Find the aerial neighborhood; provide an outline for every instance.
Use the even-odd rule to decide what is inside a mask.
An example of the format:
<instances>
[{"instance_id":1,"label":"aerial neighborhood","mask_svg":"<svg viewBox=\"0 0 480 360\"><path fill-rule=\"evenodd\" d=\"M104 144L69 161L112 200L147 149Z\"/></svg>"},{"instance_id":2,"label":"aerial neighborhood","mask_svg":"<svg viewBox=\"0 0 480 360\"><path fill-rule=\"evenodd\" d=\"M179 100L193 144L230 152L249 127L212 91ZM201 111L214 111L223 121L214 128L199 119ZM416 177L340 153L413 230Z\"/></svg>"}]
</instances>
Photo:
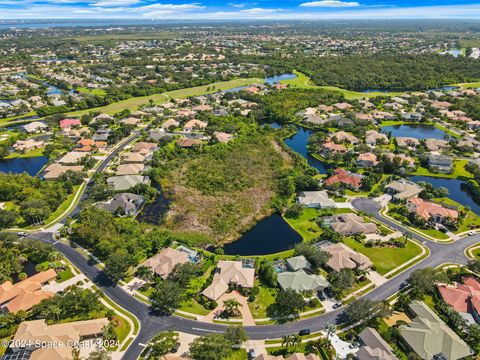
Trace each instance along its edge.
<instances>
[{"instance_id":1,"label":"aerial neighborhood","mask_svg":"<svg viewBox=\"0 0 480 360\"><path fill-rule=\"evenodd\" d=\"M149 26L123 25L62 26L0 30L0 360L57 359L325 360L336 359L382 360L407 359L444 360L476 359L480 352L480 81L478 29L467 24L408 23L376 24L337 23L257 22L241 27L234 23L158 24L153 21Z\"/></svg>"}]
</instances>

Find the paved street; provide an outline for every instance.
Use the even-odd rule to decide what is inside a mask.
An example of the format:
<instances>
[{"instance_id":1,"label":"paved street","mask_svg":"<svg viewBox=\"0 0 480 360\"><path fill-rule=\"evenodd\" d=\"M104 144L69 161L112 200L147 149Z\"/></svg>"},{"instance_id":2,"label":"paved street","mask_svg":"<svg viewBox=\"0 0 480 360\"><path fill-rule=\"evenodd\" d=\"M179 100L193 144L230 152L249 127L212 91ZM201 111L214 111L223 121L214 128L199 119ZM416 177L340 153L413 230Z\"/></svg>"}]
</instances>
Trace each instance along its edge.
<instances>
[{"instance_id":1,"label":"paved street","mask_svg":"<svg viewBox=\"0 0 480 360\"><path fill-rule=\"evenodd\" d=\"M133 297L120 287L112 283L103 272L93 265L89 265L83 255L65 243L56 241L53 237L52 232L45 231L29 234L31 238L50 243L101 289L109 297L119 305L134 314L139 320L141 324L141 329L137 337L125 354L124 359L131 360L136 359L144 348L140 344L145 344L158 332L166 330L174 330L197 335L202 335L210 333L222 332L226 329L225 325L205 323L176 316L163 316L152 312L149 306ZM431 255L399 275L382 284L364 296L373 300L383 300L396 293L414 270L430 266L434 267L446 262L455 262L464 264L468 261L463 250L480 241L480 235L470 236L450 244L444 244L432 242L418 234L412 233L412 237L429 248ZM339 316L343 310L342 308L314 317L299 321L276 325L258 326L246 326L245 328L252 340L279 338L286 334L298 333L300 329L309 328L312 332L321 330L329 323L341 323ZM394 222L384 218L379 213L381 206L371 199L361 198L352 201L352 205L358 210L364 211L394 229L404 232L406 229ZM135 140L137 134L110 155L99 167L96 171L102 171L110 159L115 156L126 146ZM69 215L64 217L63 221L79 212L79 205ZM84 192L82 199L86 196Z\"/></svg>"}]
</instances>

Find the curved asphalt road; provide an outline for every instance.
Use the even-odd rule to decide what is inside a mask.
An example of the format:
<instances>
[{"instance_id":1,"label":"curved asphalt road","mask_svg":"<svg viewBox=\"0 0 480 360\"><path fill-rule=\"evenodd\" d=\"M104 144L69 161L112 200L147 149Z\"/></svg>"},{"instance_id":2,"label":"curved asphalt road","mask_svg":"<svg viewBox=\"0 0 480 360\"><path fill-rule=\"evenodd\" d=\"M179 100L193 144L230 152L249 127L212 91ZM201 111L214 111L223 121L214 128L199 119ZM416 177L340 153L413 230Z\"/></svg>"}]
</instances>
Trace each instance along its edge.
<instances>
[{"instance_id":1,"label":"curved asphalt road","mask_svg":"<svg viewBox=\"0 0 480 360\"><path fill-rule=\"evenodd\" d=\"M204 323L176 316L165 316L154 313L149 306L133 297L111 282L102 271L93 265L88 264L87 259L73 248L66 244L55 240L51 232L41 231L34 233L30 233L27 237L50 243L102 290L105 294L120 306L133 314L139 319L141 326L139 334L131 344L124 356L124 359L131 360L137 359L143 349L141 344L145 344L158 332L166 330L173 330L200 335L209 333L222 332L226 329L226 325ZM383 300L396 293L407 279L413 270L430 266L434 267L446 262L455 262L464 264L468 261L464 254L464 250L480 241L480 235L470 236L450 244L443 244L432 242L420 235L412 232L412 237L429 248L430 256L368 293L365 297L374 300ZM307 319L278 325L254 326L244 327L251 339L268 339L279 338L286 334L298 333L301 329L308 328L315 332L321 330L329 323L341 323L340 315L344 309L338 309L331 312ZM361 198L351 201L354 207L365 212L393 228L405 232L405 228L379 215L380 205L371 199ZM104 159L101 165L97 168L96 172L103 171L112 158L116 157L124 148L139 137L140 133L136 132ZM81 196L81 201L69 213L62 217L60 223L65 224L67 219L79 213L81 202L87 198L86 188ZM91 185L90 179L87 185Z\"/></svg>"}]
</instances>

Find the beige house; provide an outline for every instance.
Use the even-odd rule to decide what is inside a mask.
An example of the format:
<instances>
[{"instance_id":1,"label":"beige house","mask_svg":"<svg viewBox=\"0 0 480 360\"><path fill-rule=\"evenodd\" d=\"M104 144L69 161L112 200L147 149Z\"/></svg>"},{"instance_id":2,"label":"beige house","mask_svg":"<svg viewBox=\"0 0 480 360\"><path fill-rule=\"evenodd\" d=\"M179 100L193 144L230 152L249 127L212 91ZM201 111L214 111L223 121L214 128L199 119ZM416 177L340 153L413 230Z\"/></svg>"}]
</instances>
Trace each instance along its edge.
<instances>
[{"instance_id":1,"label":"beige house","mask_svg":"<svg viewBox=\"0 0 480 360\"><path fill-rule=\"evenodd\" d=\"M276 356L264 353L254 358L253 360L320 360L319 356L315 354L310 354L306 355L302 353L295 353L286 358L282 356Z\"/></svg>"},{"instance_id":2,"label":"beige house","mask_svg":"<svg viewBox=\"0 0 480 360\"><path fill-rule=\"evenodd\" d=\"M342 243L337 243L326 247L322 249L330 254L331 256L327 263L330 268L336 271L339 271L344 268L348 268L353 269L357 268L361 270L366 270L370 268L373 264L369 258L362 254L354 251Z\"/></svg>"},{"instance_id":3,"label":"beige house","mask_svg":"<svg viewBox=\"0 0 480 360\"><path fill-rule=\"evenodd\" d=\"M35 305L48 298L53 297L54 294L50 292L41 290L43 285L44 285L55 279L57 275L53 268L46 271L38 273L26 279L15 284L9 281L7 281L0 285L0 312L8 312L15 313L21 310L26 311L30 310Z\"/></svg>"},{"instance_id":4,"label":"beige house","mask_svg":"<svg viewBox=\"0 0 480 360\"><path fill-rule=\"evenodd\" d=\"M54 163L54 164L49 165L44 171L43 178L47 180L53 180L57 179L62 175L68 171L81 172L83 171L83 166L79 165L66 166L64 165Z\"/></svg>"},{"instance_id":5,"label":"beige house","mask_svg":"<svg viewBox=\"0 0 480 360\"><path fill-rule=\"evenodd\" d=\"M115 174L118 175L137 175L143 173L145 167L144 164L138 163L131 163L129 164L122 164L118 166L116 171Z\"/></svg>"},{"instance_id":6,"label":"beige house","mask_svg":"<svg viewBox=\"0 0 480 360\"><path fill-rule=\"evenodd\" d=\"M193 119L189 121L184 125L183 130L186 132L191 132L195 130L202 130L206 128L208 124L207 123L196 119Z\"/></svg>"},{"instance_id":7,"label":"beige house","mask_svg":"<svg viewBox=\"0 0 480 360\"><path fill-rule=\"evenodd\" d=\"M156 255L146 260L141 266L145 266L151 268L154 273L165 279L172 271L175 266L179 264L183 264L189 262L188 253L171 248L166 248Z\"/></svg>"},{"instance_id":8,"label":"beige house","mask_svg":"<svg viewBox=\"0 0 480 360\"><path fill-rule=\"evenodd\" d=\"M24 153L30 151L34 149L40 148L44 145L44 141L37 141L33 139L28 139L26 140L18 140L13 146L13 147L16 151Z\"/></svg>"},{"instance_id":9,"label":"beige house","mask_svg":"<svg viewBox=\"0 0 480 360\"><path fill-rule=\"evenodd\" d=\"M144 155L139 152L128 152L121 154L121 155L123 162L128 163L143 163L145 160L145 155Z\"/></svg>"},{"instance_id":10,"label":"beige house","mask_svg":"<svg viewBox=\"0 0 480 360\"><path fill-rule=\"evenodd\" d=\"M219 260L211 285L204 290L202 294L211 299L216 300L228 290L230 284L238 285L242 287L251 288L254 286L254 280L255 268L244 267L241 261L233 261Z\"/></svg>"},{"instance_id":11,"label":"beige house","mask_svg":"<svg viewBox=\"0 0 480 360\"><path fill-rule=\"evenodd\" d=\"M332 216L328 218L327 222L333 230L340 234L344 236L349 236L357 234L372 234L377 232L377 224L369 222L364 222L364 218L356 214L352 213L345 213Z\"/></svg>"},{"instance_id":12,"label":"beige house","mask_svg":"<svg viewBox=\"0 0 480 360\"><path fill-rule=\"evenodd\" d=\"M11 348L14 353L18 353L22 351L31 351L30 360L53 360L57 359L68 360L74 359L72 350L74 344L80 344L81 341L87 338L93 338L102 336L104 327L108 325L109 321L106 317L100 319L90 320L67 323L52 325L47 325L44 319L31 321L22 322L19 327L13 339ZM38 342L43 343L57 344L57 346L36 346ZM31 346L19 347L20 344L32 344Z\"/></svg>"},{"instance_id":13,"label":"beige house","mask_svg":"<svg viewBox=\"0 0 480 360\"><path fill-rule=\"evenodd\" d=\"M88 154L84 152L72 151L66 154L61 158L57 161L59 162L57 163L70 165L71 164L76 164L80 162L84 157L88 155Z\"/></svg>"}]
</instances>

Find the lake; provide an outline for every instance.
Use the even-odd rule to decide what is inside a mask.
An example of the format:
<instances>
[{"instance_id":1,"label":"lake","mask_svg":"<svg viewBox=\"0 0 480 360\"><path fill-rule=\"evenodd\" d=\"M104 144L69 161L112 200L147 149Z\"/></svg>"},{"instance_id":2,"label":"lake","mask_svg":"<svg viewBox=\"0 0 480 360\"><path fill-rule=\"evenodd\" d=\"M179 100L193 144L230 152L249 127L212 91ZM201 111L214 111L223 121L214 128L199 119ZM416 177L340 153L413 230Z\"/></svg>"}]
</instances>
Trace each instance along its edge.
<instances>
[{"instance_id":1,"label":"lake","mask_svg":"<svg viewBox=\"0 0 480 360\"><path fill-rule=\"evenodd\" d=\"M283 75L278 75L270 77L266 77L265 80L266 83L271 84L276 84L280 83L280 81L284 80L288 80L297 78L297 75L293 74L281 74Z\"/></svg>"},{"instance_id":2,"label":"lake","mask_svg":"<svg viewBox=\"0 0 480 360\"><path fill-rule=\"evenodd\" d=\"M153 224L160 225L163 221L164 216L167 212L169 207L170 201L164 197L162 192L161 187L158 183L153 183L152 186L159 192L157 196L153 202L145 204L136 218L139 221L145 222Z\"/></svg>"},{"instance_id":3,"label":"lake","mask_svg":"<svg viewBox=\"0 0 480 360\"><path fill-rule=\"evenodd\" d=\"M302 236L291 228L287 222L278 214L274 214L257 223L255 226L245 233L236 241L224 245L223 250L226 255L239 255L243 256L258 255L265 255L292 249L298 243L302 242Z\"/></svg>"},{"instance_id":4,"label":"lake","mask_svg":"<svg viewBox=\"0 0 480 360\"><path fill-rule=\"evenodd\" d=\"M457 179L451 179L431 177L421 176L411 176L410 179L416 182L423 181L427 182L431 184L435 187L444 187L448 189L449 193L448 197L457 202L465 206L469 206L477 215L480 215L480 197L476 196L471 190L469 184Z\"/></svg>"},{"instance_id":5,"label":"lake","mask_svg":"<svg viewBox=\"0 0 480 360\"><path fill-rule=\"evenodd\" d=\"M37 175L40 170L46 165L48 161L48 157L44 156L40 156L38 157L22 158L4 159L0 159L0 172L9 173L19 173L26 172L30 175L33 176Z\"/></svg>"},{"instance_id":6,"label":"lake","mask_svg":"<svg viewBox=\"0 0 480 360\"><path fill-rule=\"evenodd\" d=\"M386 126L381 129L381 132L386 134L390 132L394 137L409 137L419 139L445 139L445 135L449 136L443 131L433 126L420 124L408 124L404 125L398 125Z\"/></svg>"}]
</instances>

